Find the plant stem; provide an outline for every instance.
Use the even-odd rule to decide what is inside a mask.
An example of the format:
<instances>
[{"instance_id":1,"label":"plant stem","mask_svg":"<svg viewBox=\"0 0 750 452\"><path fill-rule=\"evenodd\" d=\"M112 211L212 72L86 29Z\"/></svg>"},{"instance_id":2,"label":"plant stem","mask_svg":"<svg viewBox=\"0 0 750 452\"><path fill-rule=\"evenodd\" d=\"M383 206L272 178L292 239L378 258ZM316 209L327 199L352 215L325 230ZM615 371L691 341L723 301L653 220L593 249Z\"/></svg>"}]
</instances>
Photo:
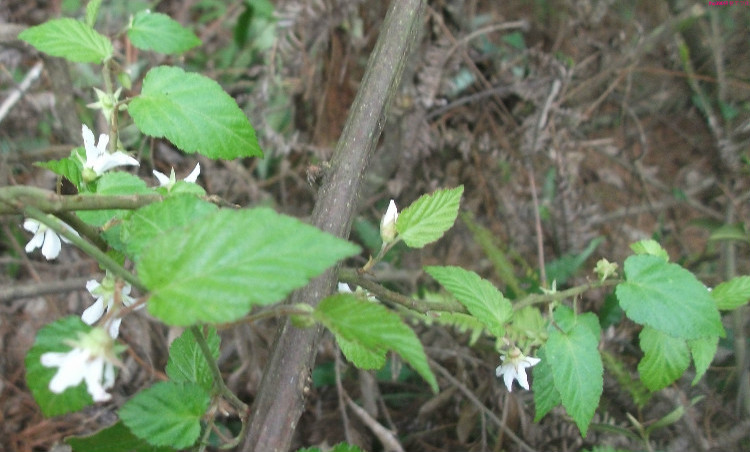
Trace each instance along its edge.
<instances>
[{"instance_id":1,"label":"plant stem","mask_svg":"<svg viewBox=\"0 0 750 452\"><path fill-rule=\"evenodd\" d=\"M24 209L25 215L36 220L45 225L78 247L87 254L97 260L99 264L116 276L126 281L143 292L147 292L145 285L134 275L94 245L87 241L83 238L71 232L60 219L49 214L46 214L34 206L28 206Z\"/></svg>"}]
</instances>

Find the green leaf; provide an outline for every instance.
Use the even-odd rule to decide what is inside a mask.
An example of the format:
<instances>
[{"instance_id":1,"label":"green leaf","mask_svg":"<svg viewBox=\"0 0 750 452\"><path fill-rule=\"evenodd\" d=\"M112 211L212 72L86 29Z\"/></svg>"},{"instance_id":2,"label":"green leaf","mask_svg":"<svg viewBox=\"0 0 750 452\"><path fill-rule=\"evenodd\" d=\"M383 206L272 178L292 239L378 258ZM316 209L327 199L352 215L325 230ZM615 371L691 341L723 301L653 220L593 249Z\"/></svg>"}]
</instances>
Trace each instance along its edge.
<instances>
[{"instance_id":1,"label":"green leaf","mask_svg":"<svg viewBox=\"0 0 750 452\"><path fill-rule=\"evenodd\" d=\"M145 134L159 138L164 136L183 151L191 153L198 152L210 158L234 159L239 157L264 156L257 142L254 130L246 116L231 97L215 81L198 74L185 72L180 68L161 66L150 70L144 79L141 95L131 101L128 111L139 129Z\"/></svg>"},{"instance_id":2,"label":"green leaf","mask_svg":"<svg viewBox=\"0 0 750 452\"><path fill-rule=\"evenodd\" d=\"M74 388L69 388L59 394L50 391L48 385L58 370L58 367L46 367L41 364L41 356L48 352L67 352L71 350L71 346L66 344L65 340L74 340L78 338L79 333L87 333L92 329L77 316L68 316L47 325L39 330L34 344L27 354L25 359L27 384L44 415L50 417L76 411L94 403L87 391L86 383L82 382Z\"/></svg>"},{"instance_id":3,"label":"green leaf","mask_svg":"<svg viewBox=\"0 0 750 452\"><path fill-rule=\"evenodd\" d=\"M95 24L102 1L103 0L91 0L86 4L85 22L87 25L93 28Z\"/></svg>"},{"instance_id":4,"label":"green leaf","mask_svg":"<svg viewBox=\"0 0 750 452\"><path fill-rule=\"evenodd\" d=\"M154 446L132 434L132 432L120 421L91 435L78 437L69 437L65 438L65 443L69 445L76 452L169 452L174 449L167 447L160 447Z\"/></svg>"},{"instance_id":5,"label":"green leaf","mask_svg":"<svg viewBox=\"0 0 750 452\"><path fill-rule=\"evenodd\" d=\"M177 449L187 448L196 443L201 431L201 419L208 408L210 401L210 396L196 383L179 383L167 381L157 383L149 388L139 392L119 409L118 413L121 420L135 436L142 439L155 446L168 446Z\"/></svg>"},{"instance_id":6,"label":"green leaf","mask_svg":"<svg viewBox=\"0 0 750 452\"><path fill-rule=\"evenodd\" d=\"M134 46L143 50L150 50L165 54L179 54L201 44L200 39L189 29L164 14L143 10L136 14L127 33Z\"/></svg>"},{"instance_id":7,"label":"green leaf","mask_svg":"<svg viewBox=\"0 0 750 452\"><path fill-rule=\"evenodd\" d=\"M75 149L71 152L71 156L58 160L52 160L44 162L36 162L35 165L39 167L45 168L55 173L68 179L71 183L77 187L81 185L82 181L81 176L83 164L75 157L76 153L84 154L84 148L80 147Z\"/></svg>"},{"instance_id":8,"label":"green leaf","mask_svg":"<svg viewBox=\"0 0 750 452\"><path fill-rule=\"evenodd\" d=\"M396 228L400 238L411 248L420 248L439 239L454 223L457 216L461 197L463 190L463 185L452 189L437 190L432 194L422 196L399 214L396 223Z\"/></svg>"},{"instance_id":9,"label":"green leaf","mask_svg":"<svg viewBox=\"0 0 750 452\"><path fill-rule=\"evenodd\" d=\"M696 370L696 374L692 382L694 386L703 376L708 369L716 354L718 345L719 338L717 335L713 337L696 339L687 341L687 344L691 352Z\"/></svg>"},{"instance_id":10,"label":"green leaf","mask_svg":"<svg viewBox=\"0 0 750 452\"><path fill-rule=\"evenodd\" d=\"M342 352L349 361L354 364L357 368L367 370L381 369L386 364L386 354L387 350L372 350L359 344L358 342L348 340L340 335L336 335L336 340Z\"/></svg>"},{"instance_id":11,"label":"green leaf","mask_svg":"<svg viewBox=\"0 0 750 452\"><path fill-rule=\"evenodd\" d=\"M267 207L244 210L223 210L204 216L202 220L171 231L152 240L136 265L138 273L151 294L148 307L150 313L171 325L190 325L198 323L222 323L234 321L247 314L253 305L266 305L282 300L293 290L301 287L341 259L354 255L360 250L357 246L290 217L280 215Z\"/></svg>"},{"instance_id":12,"label":"green leaf","mask_svg":"<svg viewBox=\"0 0 750 452\"><path fill-rule=\"evenodd\" d=\"M350 294L336 294L323 299L314 312L314 318L332 331L337 337L356 344L360 347L370 350L373 354L384 355L387 350L393 350L408 363L427 381L434 392L438 392L438 386L434 375L429 367L423 347L413 330L403 323L398 315L379 304L367 301L362 301Z\"/></svg>"},{"instance_id":13,"label":"green leaf","mask_svg":"<svg viewBox=\"0 0 750 452\"><path fill-rule=\"evenodd\" d=\"M719 313L707 289L693 274L676 264L666 262L663 258L649 255L628 256L624 264L626 282L617 285L615 292L622 308L628 317L638 323L652 327L676 338L691 339L724 335Z\"/></svg>"},{"instance_id":14,"label":"green leaf","mask_svg":"<svg viewBox=\"0 0 750 452\"><path fill-rule=\"evenodd\" d=\"M505 336L505 325L513 315L512 305L492 283L482 278L474 272L451 266L445 267L432 266L425 267L425 271L435 279L443 286L460 302L466 307L468 311L487 327L492 334L499 338Z\"/></svg>"},{"instance_id":15,"label":"green leaf","mask_svg":"<svg viewBox=\"0 0 750 452\"><path fill-rule=\"evenodd\" d=\"M103 174L96 182L96 189L95 193L85 193L80 196L111 195L121 195L150 194L152 192L141 178L119 170ZM77 214L81 220L94 226L103 226L109 221L116 217L120 217L128 213L128 210L122 210L109 209L103 210L78 211Z\"/></svg>"},{"instance_id":16,"label":"green leaf","mask_svg":"<svg viewBox=\"0 0 750 452\"><path fill-rule=\"evenodd\" d=\"M182 382L197 383L205 390L210 393L215 382L209 366L196 341L191 329L187 329L170 345L168 362L166 368L166 372L170 380L178 383ZM218 360L219 354L220 339L215 328L209 328L204 335L214 360Z\"/></svg>"},{"instance_id":17,"label":"green leaf","mask_svg":"<svg viewBox=\"0 0 750 452\"><path fill-rule=\"evenodd\" d=\"M732 310L747 304L750 299L750 276L739 276L718 285L710 292L710 295L719 310Z\"/></svg>"},{"instance_id":18,"label":"green leaf","mask_svg":"<svg viewBox=\"0 0 750 452\"><path fill-rule=\"evenodd\" d=\"M644 352L644 356L638 364L638 369L641 379L649 390L656 391L667 386L679 378L690 365L690 353L686 341L681 338L676 338L650 327L645 326L639 336L641 348Z\"/></svg>"},{"instance_id":19,"label":"green leaf","mask_svg":"<svg viewBox=\"0 0 750 452\"><path fill-rule=\"evenodd\" d=\"M631 244L630 248L632 249L635 254L640 255L648 255L657 256L662 258L666 261L669 261L669 257L667 252L663 249L659 243L654 240L649 239L647 240L642 240L638 242Z\"/></svg>"},{"instance_id":20,"label":"green leaf","mask_svg":"<svg viewBox=\"0 0 750 452\"><path fill-rule=\"evenodd\" d=\"M561 397L554 384L553 373L546 356L546 349L543 347L537 351L537 357L541 360L533 368L533 392L535 407L535 415L534 422L538 422L550 411L561 403Z\"/></svg>"},{"instance_id":21,"label":"green leaf","mask_svg":"<svg viewBox=\"0 0 750 452\"><path fill-rule=\"evenodd\" d=\"M37 49L52 56L61 57L74 62L81 62L100 63L113 54L113 47L108 38L98 33L89 25L71 18L54 19L40 25L28 28L19 34L18 38L29 43Z\"/></svg>"},{"instance_id":22,"label":"green leaf","mask_svg":"<svg viewBox=\"0 0 750 452\"><path fill-rule=\"evenodd\" d=\"M156 203L145 206L133 212L127 218L123 225L121 236L122 240L125 244L128 255L136 262L151 240L174 229L199 221L205 216L214 213L218 210L217 206L190 195L178 195L166 199L160 203Z\"/></svg>"},{"instance_id":23,"label":"green leaf","mask_svg":"<svg viewBox=\"0 0 750 452\"><path fill-rule=\"evenodd\" d=\"M603 366L598 349L599 337L594 334L592 330L594 324L598 329L598 322L596 317L592 312L576 316L576 322L566 334L555 327L551 329L548 341L543 348L553 375L554 385L560 395L563 405L568 413L574 420L580 431L582 436L586 436L587 430L598 404L603 388ZM535 392L537 387L535 382Z\"/></svg>"}]
</instances>

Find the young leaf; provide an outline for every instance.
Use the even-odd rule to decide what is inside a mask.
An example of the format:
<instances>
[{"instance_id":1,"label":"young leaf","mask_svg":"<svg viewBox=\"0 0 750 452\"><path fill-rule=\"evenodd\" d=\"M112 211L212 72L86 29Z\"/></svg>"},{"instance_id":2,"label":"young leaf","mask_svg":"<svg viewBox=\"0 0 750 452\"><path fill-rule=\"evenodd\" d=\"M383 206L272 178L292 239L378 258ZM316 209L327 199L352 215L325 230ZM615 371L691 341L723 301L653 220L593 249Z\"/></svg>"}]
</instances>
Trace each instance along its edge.
<instances>
[{"instance_id":1,"label":"young leaf","mask_svg":"<svg viewBox=\"0 0 750 452\"><path fill-rule=\"evenodd\" d=\"M650 240L643 240L633 243L630 247L636 255L650 255L660 257L664 259L665 261L669 261L669 257L667 252L661 246L657 241L649 239Z\"/></svg>"},{"instance_id":2,"label":"young leaf","mask_svg":"<svg viewBox=\"0 0 750 452\"><path fill-rule=\"evenodd\" d=\"M690 352L684 339L672 337L651 327L645 326L639 335L641 349L644 351L644 356L638 364L638 369L641 379L649 390L656 391L667 386L679 378L689 366L690 360Z\"/></svg>"},{"instance_id":3,"label":"young leaf","mask_svg":"<svg viewBox=\"0 0 750 452\"><path fill-rule=\"evenodd\" d=\"M80 147L75 149L71 152L71 156L58 160L52 160L44 162L36 162L35 165L49 170L68 179L71 183L77 187L79 187L82 181L81 176L83 166L80 160L76 159L76 154L84 154L84 149Z\"/></svg>"},{"instance_id":4,"label":"young leaf","mask_svg":"<svg viewBox=\"0 0 750 452\"><path fill-rule=\"evenodd\" d=\"M27 42L39 50L53 56L65 58L70 61L79 62L101 63L104 59L109 58L113 53L113 48L109 39L95 31L91 26L71 18L54 19L40 25L28 28L19 34L18 38Z\"/></svg>"},{"instance_id":5,"label":"young leaf","mask_svg":"<svg viewBox=\"0 0 750 452\"><path fill-rule=\"evenodd\" d=\"M555 387L554 382L552 369L547 360L545 348L543 347L537 351L537 356L540 360L534 368L533 372L534 378L532 387L533 391L535 407L535 412L534 422L538 422L551 410L562 402L560 394Z\"/></svg>"},{"instance_id":6,"label":"young leaf","mask_svg":"<svg viewBox=\"0 0 750 452\"><path fill-rule=\"evenodd\" d=\"M485 325L492 334L498 338L505 336L505 325L510 319L513 313L511 304L493 284L471 271L465 270L459 267L444 267L433 266L425 267L425 271L429 274L448 290L460 302L467 308L469 312Z\"/></svg>"},{"instance_id":7,"label":"young leaf","mask_svg":"<svg viewBox=\"0 0 750 452\"><path fill-rule=\"evenodd\" d=\"M247 314L253 305L267 305L281 300L293 290L303 286L313 277L318 275L341 259L354 255L360 250L357 246L290 217L280 215L267 207L244 210L223 210L204 216L201 220L161 235L152 240L136 265L138 273L151 293L148 308L150 313L171 325L190 325L198 323L222 323L234 321Z\"/></svg>"},{"instance_id":8,"label":"young leaf","mask_svg":"<svg viewBox=\"0 0 750 452\"><path fill-rule=\"evenodd\" d=\"M718 309L723 310L733 310L748 303L750 299L750 276L739 276L718 285L710 292L711 297L715 302Z\"/></svg>"},{"instance_id":9,"label":"young leaf","mask_svg":"<svg viewBox=\"0 0 750 452\"><path fill-rule=\"evenodd\" d=\"M177 449L187 448L193 445L199 437L201 430L201 419L209 406L210 396L202 387L194 383L178 383L170 381L157 383L149 388L141 391L122 406L118 412L120 418L135 436L142 439L155 446L168 446Z\"/></svg>"},{"instance_id":10,"label":"young leaf","mask_svg":"<svg viewBox=\"0 0 750 452\"><path fill-rule=\"evenodd\" d=\"M170 380L178 383L183 382L198 383L206 392L211 392L214 382L210 368L196 341L195 337L190 329L186 329L171 345L169 349L169 358L166 368L166 372ZM220 339L215 328L210 328L204 335L214 360L218 359L219 353Z\"/></svg>"},{"instance_id":11,"label":"young leaf","mask_svg":"<svg viewBox=\"0 0 750 452\"><path fill-rule=\"evenodd\" d=\"M146 249L148 243L154 238L166 233L171 230L200 220L205 216L213 213L219 210L217 206L190 195L177 195L166 199L160 203L156 203L145 206L133 212L124 220L121 236L122 241L125 245L127 253L136 263L139 259L142 251Z\"/></svg>"},{"instance_id":12,"label":"young leaf","mask_svg":"<svg viewBox=\"0 0 750 452\"><path fill-rule=\"evenodd\" d=\"M624 264L626 282L617 285L615 292L622 308L628 317L638 323L650 326L675 338L692 339L724 335L719 313L705 286L691 273L678 265L666 262L663 258L649 255L628 256Z\"/></svg>"},{"instance_id":13,"label":"young leaf","mask_svg":"<svg viewBox=\"0 0 750 452\"><path fill-rule=\"evenodd\" d=\"M133 45L141 50L150 50L165 54L179 54L201 44L200 39L189 29L164 14L143 10L136 14L127 33Z\"/></svg>"},{"instance_id":14,"label":"young leaf","mask_svg":"<svg viewBox=\"0 0 750 452\"><path fill-rule=\"evenodd\" d=\"M427 381L434 392L438 391L437 383L434 375L429 367L423 347L413 330L403 323L400 317L383 306L375 303L361 300L350 294L336 294L322 300L314 312L314 317L337 336L358 346L372 351L372 355L384 355L387 350L393 350L408 363Z\"/></svg>"},{"instance_id":15,"label":"young leaf","mask_svg":"<svg viewBox=\"0 0 750 452\"><path fill-rule=\"evenodd\" d=\"M87 333L92 329L77 316L68 316L46 326L39 330L34 344L27 354L25 359L27 384L45 416L55 416L76 411L94 403L87 390L85 381L74 388L69 388L59 394L54 393L49 390L49 383L58 371L59 367L46 367L41 364L41 356L48 352L67 352L72 348L64 341L77 339L79 333Z\"/></svg>"},{"instance_id":16,"label":"young leaf","mask_svg":"<svg viewBox=\"0 0 750 452\"><path fill-rule=\"evenodd\" d=\"M432 194L422 196L399 214L396 224L396 228L401 239L411 248L420 248L439 239L454 223L457 216L461 196L463 192L463 185L452 189L437 190Z\"/></svg>"},{"instance_id":17,"label":"young leaf","mask_svg":"<svg viewBox=\"0 0 750 452\"><path fill-rule=\"evenodd\" d=\"M575 324L565 333L556 328L551 329L548 341L543 348L553 375L554 385L560 395L563 405L568 413L574 420L580 431L582 436L585 436L603 390L603 366L598 349L599 337L592 332L594 325L598 328L598 322L596 316L592 313L577 315Z\"/></svg>"},{"instance_id":18,"label":"young leaf","mask_svg":"<svg viewBox=\"0 0 750 452\"><path fill-rule=\"evenodd\" d=\"M128 111L140 130L145 134L159 138L164 136L183 151L191 153L198 152L210 158L234 159L239 157L264 156L257 142L254 130L246 116L231 97L215 81L198 74L184 72L181 68L161 66L150 70L144 79L141 95L133 99L129 105Z\"/></svg>"},{"instance_id":19,"label":"young leaf","mask_svg":"<svg viewBox=\"0 0 750 452\"><path fill-rule=\"evenodd\" d=\"M717 351L719 338L717 335L713 337L696 339L687 341L687 343L693 358L696 374L691 385L695 385L703 376L708 369L715 356Z\"/></svg>"},{"instance_id":20,"label":"young leaf","mask_svg":"<svg viewBox=\"0 0 750 452\"><path fill-rule=\"evenodd\" d=\"M91 435L80 437L69 437L65 438L65 443L69 445L76 452L172 452L174 449L167 447L160 447L154 446L132 434L132 432L120 421Z\"/></svg>"}]
</instances>

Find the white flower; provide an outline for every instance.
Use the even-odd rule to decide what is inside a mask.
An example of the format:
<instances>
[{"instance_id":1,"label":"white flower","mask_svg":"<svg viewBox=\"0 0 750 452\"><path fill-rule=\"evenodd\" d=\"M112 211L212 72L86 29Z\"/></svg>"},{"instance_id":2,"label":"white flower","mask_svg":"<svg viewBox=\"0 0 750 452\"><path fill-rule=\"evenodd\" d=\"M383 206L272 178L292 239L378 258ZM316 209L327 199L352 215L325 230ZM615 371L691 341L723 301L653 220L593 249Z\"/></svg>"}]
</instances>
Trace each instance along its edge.
<instances>
[{"instance_id":1,"label":"white flower","mask_svg":"<svg viewBox=\"0 0 750 452\"><path fill-rule=\"evenodd\" d=\"M384 215L381 220L380 229L381 238L384 244L392 242L395 238L397 234L396 223L398 216L398 211L394 200L392 198Z\"/></svg>"},{"instance_id":2,"label":"white flower","mask_svg":"<svg viewBox=\"0 0 750 452\"><path fill-rule=\"evenodd\" d=\"M156 170L152 171L154 175L157 179L162 187L166 187L169 191L176 182L174 168L172 168L169 178L163 173ZM195 183L200 173L200 164L198 163L192 172L186 177L185 177L184 181L190 183Z\"/></svg>"},{"instance_id":3,"label":"white flower","mask_svg":"<svg viewBox=\"0 0 750 452\"><path fill-rule=\"evenodd\" d=\"M81 318L87 324L92 325L96 322L107 312L112 311L113 315L108 319L108 332L112 338L118 337L120 324L122 319L115 314L121 307L114 304L117 297L124 306L131 306L136 300L129 296L131 289L131 285L127 284L123 285L120 293L116 295L116 288L115 279L108 273L100 283L95 280L89 280L86 285L87 290L97 299L94 303L84 311Z\"/></svg>"},{"instance_id":4,"label":"white flower","mask_svg":"<svg viewBox=\"0 0 750 452\"><path fill-rule=\"evenodd\" d=\"M83 123L82 129L86 158L82 175L84 181L91 182L99 177L107 171L115 167L124 165L139 166L138 161L132 157L124 153L119 151L112 153L107 152L107 145L109 141L109 137L106 133L100 135L98 144L95 145L93 132Z\"/></svg>"},{"instance_id":5,"label":"white flower","mask_svg":"<svg viewBox=\"0 0 750 452\"><path fill-rule=\"evenodd\" d=\"M114 386L115 373L114 366L110 357L114 346L112 340L105 331L99 328L94 328L88 335L82 335L69 352L48 352L41 355L41 364L46 367L59 367L58 371L50 381L49 386L50 391L57 394L64 392L68 388L77 386L85 380L88 392L95 402L107 401L111 399L111 395L105 390Z\"/></svg>"},{"instance_id":6,"label":"white flower","mask_svg":"<svg viewBox=\"0 0 750 452\"><path fill-rule=\"evenodd\" d=\"M526 369L535 365L540 362L540 359L526 356L516 347L506 355L501 355L502 364L496 368L496 377L503 376L505 384L509 391L512 391L512 383L515 378L523 389L529 390L529 385L526 373Z\"/></svg>"},{"instance_id":7,"label":"white flower","mask_svg":"<svg viewBox=\"0 0 750 452\"><path fill-rule=\"evenodd\" d=\"M64 237L60 237L57 233L38 221L33 219L26 219L23 225L24 229L34 234L33 238L26 244L25 250L28 254L40 246L43 255L47 260L51 260L57 258L61 249L61 240L66 243L70 243L70 241ZM77 234L73 229L68 227L73 232Z\"/></svg>"}]
</instances>

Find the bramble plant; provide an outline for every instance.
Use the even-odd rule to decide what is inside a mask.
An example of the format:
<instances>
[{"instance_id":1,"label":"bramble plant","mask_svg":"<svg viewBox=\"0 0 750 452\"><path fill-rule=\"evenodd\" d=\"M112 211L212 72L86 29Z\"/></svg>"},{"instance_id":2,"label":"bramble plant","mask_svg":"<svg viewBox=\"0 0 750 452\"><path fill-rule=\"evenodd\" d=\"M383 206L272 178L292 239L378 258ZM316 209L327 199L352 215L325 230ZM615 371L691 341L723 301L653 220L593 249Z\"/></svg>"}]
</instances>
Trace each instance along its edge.
<instances>
[{"instance_id":1,"label":"bramble plant","mask_svg":"<svg viewBox=\"0 0 750 452\"><path fill-rule=\"evenodd\" d=\"M102 66L103 89L96 88L96 104L110 128L97 138L87 124L82 125L83 148L74 148L68 158L37 164L72 182L79 194L61 195L30 187L0 188L0 213L25 215L24 228L33 233L25 250L31 254L39 247L46 260L56 259L62 246L74 245L93 257L107 273L101 281L92 280L85 286L96 300L80 316L65 317L42 328L26 358L27 383L44 416L57 416L112 399L125 345L119 338L120 323L140 308L167 325L187 328L170 346L165 380L139 391L116 410L120 421L91 436L67 439L75 451L205 449L217 421L218 406L230 405L241 419L243 429L221 446L237 445L249 421L249 407L226 387L217 364L221 345L216 326L252 320L251 309L264 306L268 315L292 316L299 328L320 324L332 332L345 357L359 369L381 369L392 350L437 392L441 389L419 339L405 318L462 326L494 338L498 357L496 374L511 392L515 383L533 392L537 421L561 404L585 437L602 395L605 359L599 349L601 321L593 312L580 312L575 299L591 289L612 288L626 317L642 326L639 343L644 355L637 368L643 385L654 392L678 380L693 361L696 384L706 372L724 335L720 312L744 306L750 296L750 276L737 277L710 290L689 271L670 260L666 252L654 241L637 242L622 266L600 259L590 283L564 290L548 289L506 297L491 282L468 270L451 266L428 266L424 270L459 303L425 301L417 308L372 282L367 276L398 242L417 249L440 239L456 220L464 186L428 193L400 211L392 199L380 222L381 245L362 269L341 271L341 280L353 287L368 285L368 290L341 285L338 293L323 298L316 306L282 304L283 299L322 272L361 251L358 246L267 208L231 208L217 205L197 183L200 166L183 180L154 171L157 186L127 171L140 165L117 138L122 125L130 120L143 135L167 139L182 151L216 159L263 156L250 122L230 96L214 80L175 67L159 66L147 71L139 95L120 99L123 87L130 89L130 77L118 64L111 40L94 29L100 1L89 2L84 21L60 18L26 30L19 37L48 55ZM126 25L130 44L142 50L175 55L201 44L195 34L163 14L141 11ZM333 450L357 450L345 444Z\"/></svg>"}]
</instances>

